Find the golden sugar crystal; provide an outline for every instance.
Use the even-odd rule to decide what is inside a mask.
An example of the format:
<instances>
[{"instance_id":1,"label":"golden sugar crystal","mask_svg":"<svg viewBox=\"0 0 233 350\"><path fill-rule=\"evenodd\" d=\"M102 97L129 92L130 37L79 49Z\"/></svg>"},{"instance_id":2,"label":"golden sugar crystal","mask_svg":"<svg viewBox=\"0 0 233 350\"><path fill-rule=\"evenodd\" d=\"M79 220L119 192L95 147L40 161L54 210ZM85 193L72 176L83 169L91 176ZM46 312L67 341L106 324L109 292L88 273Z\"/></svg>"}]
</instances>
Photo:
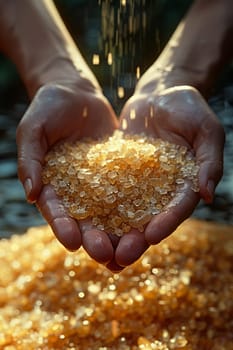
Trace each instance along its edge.
<instances>
[{"instance_id":1,"label":"golden sugar crystal","mask_svg":"<svg viewBox=\"0 0 233 350\"><path fill-rule=\"evenodd\" d=\"M23 235L13 236L10 240L0 240L0 350L33 350L37 349L82 350L92 349L105 350L181 350L208 350L217 349L232 350L232 323L233 301L232 295L233 277L233 226L229 226L189 219L180 226L174 234L158 245L150 247L142 258L119 274L113 274L103 266L90 259L82 248L75 253L69 253L59 244L48 226L33 228ZM95 224L100 224L96 217Z\"/></svg>"},{"instance_id":2,"label":"golden sugar crystal","mask_svg":"<svg viewBox=\"0 0 233 350\"><path fill-rule=\"evenodd\" d=\"M95 217L93 222L99 222L95 227L108 228L109 232L117 235L129 232L131 227L137 228L143 231L143 227L151 220L152 216L157 214L164 210L174 196L176 191L180 191L186 180L190 180L193 191L198 191L197 173L199 169L192 156L185 147L157 139L150 138L143 135L128 136L117 130L111 137L96 141L92 140L86 140L61 144L50 151L46 157L46 162L43 172L43 183L50 183L63 201L71 216L78 220Z\"/></svg>"}]
</instances>

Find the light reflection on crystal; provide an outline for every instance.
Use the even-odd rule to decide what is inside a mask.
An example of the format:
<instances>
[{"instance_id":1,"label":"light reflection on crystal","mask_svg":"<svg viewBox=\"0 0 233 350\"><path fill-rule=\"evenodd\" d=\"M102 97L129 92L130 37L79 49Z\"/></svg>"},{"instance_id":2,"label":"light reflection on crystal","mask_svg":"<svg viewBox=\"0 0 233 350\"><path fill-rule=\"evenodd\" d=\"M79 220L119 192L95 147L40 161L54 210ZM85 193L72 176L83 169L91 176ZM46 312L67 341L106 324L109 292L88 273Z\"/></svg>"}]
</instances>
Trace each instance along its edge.
<instances>
[{"instance_id":1,"label":"light reflection on crystal","mask_svg":"<svg viewBox=\"0 0 233 350\"><path fill-rule=\"evenodd\" d=\"M90 217L94 226L99 229L119 235L129 232L132 227L142 232L146 224L156 215L160 213L169 205L179 203L172 197L182 194L180 186L185 184L186 179L191 180L193 190L198 190L197 176L198 168L194 159L190 157L186 148L157 139L149 138L142 135L130 136L125 136L118 130L114 135L101 141L92 141L60 144L48 153L43 174L43 183L51 183L71 215L78 220ZM124 118L122 127L127 127L127 122ZM131 110L130 115L134 117L135 111Z\"/></svg>"},{"instance_id":2,"label":"light reflection on crystal","mask_svg":"<svg viewBox=\"0 0 233 350\"><path fill-rule=\"evenodd\" d=\"M119 274L114 274L88 257L82 249L75 253L70 253L58 244L49 227L33 228L23 236L15 236L10 240L1 240L0 245L0 330L0 347L4 349L29 350L40 349L76 349L78 344L80 350L105 348L109 350L154 349L158 350L171 349L202 349L207 340L209 349L214 349L217 343L227 349L231 349L232 329L231 325L232 295L232 229L226 230L225 226L205 224L189 220L176 232L161 244L151 247L138 262ZM40 271L32 267L40 265Z\"/></svg>"}]
</instances>

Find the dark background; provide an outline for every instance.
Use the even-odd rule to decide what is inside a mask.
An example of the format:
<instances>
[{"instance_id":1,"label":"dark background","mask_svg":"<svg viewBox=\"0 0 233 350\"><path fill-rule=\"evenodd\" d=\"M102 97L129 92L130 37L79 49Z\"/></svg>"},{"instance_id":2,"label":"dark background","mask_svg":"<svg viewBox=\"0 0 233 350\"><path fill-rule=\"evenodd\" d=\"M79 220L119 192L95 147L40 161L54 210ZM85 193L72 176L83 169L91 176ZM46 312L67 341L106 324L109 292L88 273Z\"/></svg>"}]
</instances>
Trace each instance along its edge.
<instances>
[{"instance_id":1,"label":"dark background","mask_svg":"<svg viewBox=\"0 0 233 350\"><path fill-rule=\"evenodd\" d=\"M172 33L192 2L188 0L145 0L128 0L127 4L134 3L134 11L128 6L124 10L120 10L120 1L76 0L56 0L55 3L61 15L80 50L96 75L106 96L107 96L118 114L124 103L134 90L136 67L140 67L142 73L156 58L163 48ZM15 131L18 123L29 103L26 91L14 66L5 56L0 55L0 237L7 237L14 233L24 232L27 227L44 223L43 219L34 206L26 203L23 189L17 178L17 153L15 141ZM221 121L226 131L225 162L225 167L223 179L217 188L215 199L213 205L206 205L201 202L195 211L193 215L206 220L211 220L233 224L233 104L233 70L230 64L225 70L213 88L213 96L209 102ZM109 33L102 30L103 16L103 6L108 3L114 20L111 24L113 31L119 30L122 49L114 44L114 38ZM124 33L124 26L132 15L138 19L138 24L143 25L143 15L146 19L146 27L130 34ZM113 52L114 68L107 65L106 47ZM124 87L125 97L120 99L117 95L117 89L119 85ZM96 66L92 64L93 54L98 54L100 58L100 64ZM117 11L120 11L121 23L116 23Z\"/></svg>"}]
</instances>

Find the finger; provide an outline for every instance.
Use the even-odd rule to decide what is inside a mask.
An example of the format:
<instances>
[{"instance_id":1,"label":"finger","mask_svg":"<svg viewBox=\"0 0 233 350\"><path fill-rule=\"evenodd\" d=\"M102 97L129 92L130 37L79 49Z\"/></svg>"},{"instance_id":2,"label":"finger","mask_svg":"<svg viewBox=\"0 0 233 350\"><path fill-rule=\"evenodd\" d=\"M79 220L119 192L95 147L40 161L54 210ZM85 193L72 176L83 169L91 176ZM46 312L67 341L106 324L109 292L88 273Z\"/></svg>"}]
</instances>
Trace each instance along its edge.
<instances>
[{"instance_id":1,"label":"finger","mask_svg":"<svg viewBox=\"0 0 233 350\"><path fill-rule=\"evenodd\" d=\"M120 237L114 234L110 233L108 235L110 240L111 240L112 245L115 250L119 242L120 238Z\"/></svg>"},{"instance_id":2,"label":"finger","mask_svg":"<svg viewBox=\"0 0 233 350\"><path fill-rule=\"evenodd\" d=\"M122 236L120 240L116 249L115 256L116 261L118 265L123 266L127 266L133 263L145 252L149 245L145 238L144 234L133 228L130 232Z\"/></svg>"},{"instance_id":3,"label":"finger","mask_svg":"<svg viewBox=\"0 0 233 350\"><path fill-rule=\"evenodd\" d=\"M43 188L37 202L37 206L40 211L51 227L55 235L62 245L66 247L67 249L72 251L76 250L80 247L81 243L81 236L79 228L77 222L69 216L67 212L61 202L57 197L51 185L47 185L43 187Z\"/></svg>"},{"instance_id":4,"label":"finger","mask_svg":"<svg viewBox=\"0 0 233 350\"><path fill-rule=\"evenodd\" d=\"M145 237L146 241L150 244L156 244L171 234L184 220L190 216L198 203L199 199L199 194L193 191L188 183L185 183L184 188L176 195L167 208L167 210L155 216L147 226L145 230Z\"/></svg>"},{"instance_id":5,"label":"finger","mask_svg":"<svg viewBox=\"0 0 233 350\"><path fill-rule=\"evenodd\" d=\"M114 250L111 241L106 233L97 229L93 227L90 220L81 220L79 223L82 234L82 244L84 248L91 257L98 262L102 264L106 264L112 260L114 255Z\"/></svg>"},{"instance_id":6,"label":"finger","mask_svg":"<svg viewBox=\"0 0 233 350\"><path fill-rule=\"evenodd\" d=\"M124 268L125 267L121 266L118 264L117 263L114 257L107 265L106 263L106 266L110 271L114 273L118 273L122 271Z\"/></svg>"},{"instance_id":7,"label":"finger","mask_svg":"<svg viewBox=\"0 0 233 350\"><path fill-rule=\"evenodd\" d=\"M105 232L98 230L92 225L91 220L86 219L84 220L80 220L79 223L82 234L82 239L83 247L92 258L98 262L104 264L107 268L113 272L117 272L122 271L123 267L118 265L115 260L114 254L114 250L117 246L120 239L121 238L113 234L106 234Z\"/></svg>"},{"instance_id":8,"label":"finger","mask_svg":"<svg viewBox=\"0 0 233 350\"><path fill-rule=\"evenodd\" d=\"M197 161L200 166L199 175L199 180L200 194L203 199L208 203L212 202L214 194L215 188L222 176L223 172L223 154L225 138L224 132L223 128L218 121L211 119L206 118L206 122L204 122L198 135L195 145L196 157Z\"/></svg>"},{"instance_id":9,"label":"finger","mask_svg":"<svg viewBox=\"0 0 233 350\"><path fill-rule=\"evenodd\" d=\"M41 175L44 158L48 148L46 139L44 135L42 126L40 126L36 120L33 126L33 122L31 119L31 112L29 108L19 125L17 129L16 139L17 143L18 155L18 176L24 187L26 196L29 202L35 202L38 197L42 187L42 182Z\"/></svg>"}]
</instances>

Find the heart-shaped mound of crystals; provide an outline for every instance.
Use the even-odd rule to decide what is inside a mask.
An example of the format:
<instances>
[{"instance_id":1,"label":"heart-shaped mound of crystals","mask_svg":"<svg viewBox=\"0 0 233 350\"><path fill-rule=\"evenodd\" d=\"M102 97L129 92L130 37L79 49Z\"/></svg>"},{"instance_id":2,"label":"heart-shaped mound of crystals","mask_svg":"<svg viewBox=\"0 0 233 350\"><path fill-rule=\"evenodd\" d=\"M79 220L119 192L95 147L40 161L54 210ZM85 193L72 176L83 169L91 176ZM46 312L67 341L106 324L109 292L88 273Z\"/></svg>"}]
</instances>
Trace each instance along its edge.
<instances>
[{"instance_id":1,"label":"heart-shaped mound of crystals","mask_svg":"<svg viewBox=\"0 0 233 350\"><path fill-rule=\"evenodd\" d=\"M153 216L162 212L177 192L177 188L183 185L186 180L191 180L193 191L198 191L197 175L198 167L193 157L186 147L170 143L159 139L155 139L140 135L126 136L120 131L116 131L111 137L96 141L92 140L80 141L73 143L64 143L55 147L47 154L45 166L43 170L43 184L51 184L67 209L70 215L78 220L87 218L91 218L93 225L99 229L111 233L119 235L129 232L131 228L136 228L140 231L144 231L144 226L150 221Z\"/></svg>"}]
</instances>

